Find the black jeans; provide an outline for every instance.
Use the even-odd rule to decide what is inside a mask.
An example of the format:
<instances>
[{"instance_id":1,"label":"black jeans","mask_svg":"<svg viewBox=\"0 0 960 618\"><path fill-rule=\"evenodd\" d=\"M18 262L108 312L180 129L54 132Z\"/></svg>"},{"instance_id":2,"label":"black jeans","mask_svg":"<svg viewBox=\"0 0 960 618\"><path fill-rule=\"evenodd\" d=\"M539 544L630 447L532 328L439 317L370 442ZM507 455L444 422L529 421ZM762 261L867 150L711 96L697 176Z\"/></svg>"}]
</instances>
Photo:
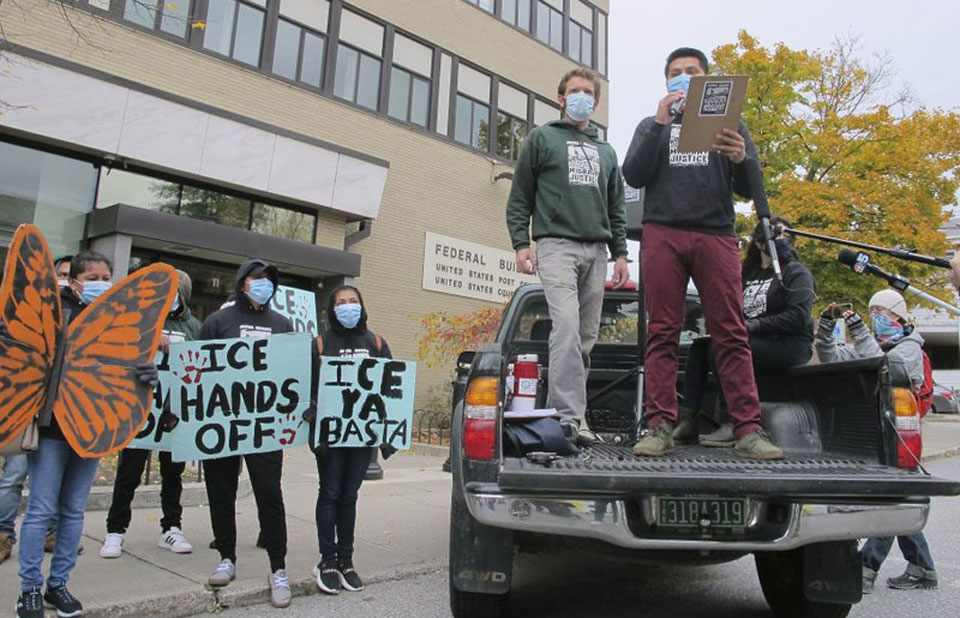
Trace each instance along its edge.
<instances>
[{"instance_id":1,"label":"black jeans","mask_svg":"<svg viewBox=\"0 0 960 618\"><path fill-rule=\"evenodd\" d=\"M750 335L749 340L753 361L754 375L758 377L784 371L788 368L806 364L812 356L812 342L797 338L773 338ZM711 340L707 338L699 338L689 347L684 376L683 406L692 410L700 410L709 372L716 370Z\"/></svg>"},{"instance_id":2,"label":"black jeans","mask_svg":"<svg viewBox=\"0 0 960 618\"><path fill-rule=\"evenodd\" d=\"M356 520L358 492L372 457L373 449L366 447L341 447L324 449L316 454L316 458L319 477L319 490L316 507L316 518L319 542L319 550L323 559L332 559L347 560L352 559L354 548L354 532Z\"/></svg>"},{"instance_id":3,"label":"black jeans","mask_svg":"<svg viewBox=\"0 0 960 618\"><path fill-rule=\"evenodd\" d=\"M111 503L107 518L107 533L125 533L131 521L131 504L136 490L140 484L146 463L152 452L144 449L128 448L120 452ZM161 480L161 504L163 516L160 522L162 532L166 532L172 527L181 528L182 507L180 501L182 490L182 481L181 476L185 468L185 462L172 462L171 453L162 451L158 455Z\"/></svg>"},{"instance_id":4,"label":"black jeans","mask_svg":"<svg viewBox=\"0 0 960 618\"><path fill-rule=\"evenodd\" d=\"M245 460L257 506L260 530L269 556L271 571L285 568L285 558L287 551L287 532L281 483L283 451L268 452L212 459L203 461L211 521L216 546L223 559L229 559L236 563L237 528L236 523L236 498L242 456Z\"/></svg>"}]
</instances>

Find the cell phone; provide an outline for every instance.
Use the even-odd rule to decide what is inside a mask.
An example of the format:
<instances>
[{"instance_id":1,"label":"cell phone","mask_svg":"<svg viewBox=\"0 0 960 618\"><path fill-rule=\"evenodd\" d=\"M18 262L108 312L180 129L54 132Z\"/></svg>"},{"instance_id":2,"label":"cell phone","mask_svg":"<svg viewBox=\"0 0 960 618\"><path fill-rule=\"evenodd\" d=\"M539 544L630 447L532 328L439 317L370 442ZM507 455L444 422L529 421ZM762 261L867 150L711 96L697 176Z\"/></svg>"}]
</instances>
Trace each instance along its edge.
<instances>
[{"instance_id":1,"label":"cell phone","mask_svg":"<svg viewBox=\"0 0 960 618\"><path fill-rule=\"evenodd\" d=\"M838 304L832 304L830 307L830 317L833 319L839 319L843 318L845 313L853 310L853 305L850 303L840 303Z\"/></svg>"}]
</instances>

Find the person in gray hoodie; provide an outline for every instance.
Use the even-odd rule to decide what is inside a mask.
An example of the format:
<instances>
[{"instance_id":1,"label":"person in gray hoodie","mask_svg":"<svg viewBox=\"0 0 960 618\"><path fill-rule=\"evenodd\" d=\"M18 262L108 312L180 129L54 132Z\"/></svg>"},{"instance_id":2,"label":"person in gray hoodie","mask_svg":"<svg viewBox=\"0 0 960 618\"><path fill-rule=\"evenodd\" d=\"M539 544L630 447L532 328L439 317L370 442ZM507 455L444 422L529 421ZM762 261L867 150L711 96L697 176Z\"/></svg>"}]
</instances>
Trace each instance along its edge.
<instances>
[{"instance_id":1,"label":"person in gray hoodie","mask_svg":"<svg viewBox=\"0 0 960 618\"><path fill-rule=\"evenodd\" d=\"M843 314L848 330L854 341L854 346L841 346L834 338L834 321L830 316L830 306L822 314L814 344L821 362L831 362L886 355L891 366L899 366L909 378L912 390L917 393L924 381L923 339L911 324L905 300L897 291L886 289L873 294L869 302L873 335L859 314L851 310ZM897 589L937 588L938 578L929 546L922 531L915 534L896 537L908 566L901 576L887 579L887 586ZM880 567L891 549L894 541L894 537L868 538L861 551L863 560L862 586L864 595L871 593Z\"/></svg>"}]
</instances>

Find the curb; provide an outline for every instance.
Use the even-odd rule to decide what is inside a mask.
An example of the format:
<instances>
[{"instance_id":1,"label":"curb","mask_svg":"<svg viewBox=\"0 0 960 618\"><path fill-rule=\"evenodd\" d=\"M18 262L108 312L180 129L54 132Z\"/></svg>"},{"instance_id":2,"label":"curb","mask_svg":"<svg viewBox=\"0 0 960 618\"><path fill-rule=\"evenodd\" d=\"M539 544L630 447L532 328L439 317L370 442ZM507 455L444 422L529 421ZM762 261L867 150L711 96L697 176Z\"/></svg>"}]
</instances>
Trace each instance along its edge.
<instances>
[{"instance_id":1,"label":"curb","mask_svg":"<svg viewBox=\"0 0 960 618\"><path fill-rule=\"evenodd\" d=\"M202 584L197 584L198 590L184 592L126 603L88 609L84 615L90 618L184 618L227 608L238 608L269 603L269 590L267 586L248 586L241 588L229 586L220 589L215 592L208 590ZM399 569L394 572L370 577L365 584L375 584L418 576L444 568L446 561L435 561L416 564L406 568ZM314 578L310 577L296 582L291 582L291 596L295 598L320 594Z\"/></svg>"},{"instance_id":2,"label":"curb","mask_svg":"<svg viewBox=\"0 0 960 618\"><path fill-rule=\"evenodd\" d=\"M944 458L954 457L960 455L960 447L953 447L939 450L922 457L922 461L925 463Z\"/></svg>"},{"instance_id":3,"label":"curb","mask_svg":"<svg viewBox=\"0 0 960 618\"><path fill-rule=\"evenodd\" d=\"M422 455L437 457L448 457L450 450L448 446L433 445L415 442L413 442L409 452Z\"/></svg>"}]
</instances>

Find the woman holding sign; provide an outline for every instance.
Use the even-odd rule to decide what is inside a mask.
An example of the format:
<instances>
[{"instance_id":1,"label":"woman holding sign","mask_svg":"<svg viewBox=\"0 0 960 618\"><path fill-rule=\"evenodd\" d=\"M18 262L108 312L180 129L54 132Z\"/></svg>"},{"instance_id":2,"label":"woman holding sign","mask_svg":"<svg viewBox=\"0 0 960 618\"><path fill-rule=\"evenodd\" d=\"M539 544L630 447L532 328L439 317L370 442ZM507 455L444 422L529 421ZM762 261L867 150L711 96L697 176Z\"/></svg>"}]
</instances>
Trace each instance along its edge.
<instances>
[{"instance_id":1,"label":"woman holding sign","mask_svg":"<svg viewBox=\"0 0 960 618\"><path fill-rule=\"evenodd\" d=\"M338 594L342 588L352 591L363 590L363 583L352 564L354 533L356 520L358 492L373 453L370 447L321 447L315 452L319 477L319 492L316 507L316 514L321 560L314 569L318 587L325 593ZM316 340L319 354L325 356L392 358L388 345L380 336L367 329L367 315L360 292L356 287L344 285L333 290L327 308L327 329ZM385 445L380 447L385 460L395 449Z\"/></svg>"}]
</instances>

